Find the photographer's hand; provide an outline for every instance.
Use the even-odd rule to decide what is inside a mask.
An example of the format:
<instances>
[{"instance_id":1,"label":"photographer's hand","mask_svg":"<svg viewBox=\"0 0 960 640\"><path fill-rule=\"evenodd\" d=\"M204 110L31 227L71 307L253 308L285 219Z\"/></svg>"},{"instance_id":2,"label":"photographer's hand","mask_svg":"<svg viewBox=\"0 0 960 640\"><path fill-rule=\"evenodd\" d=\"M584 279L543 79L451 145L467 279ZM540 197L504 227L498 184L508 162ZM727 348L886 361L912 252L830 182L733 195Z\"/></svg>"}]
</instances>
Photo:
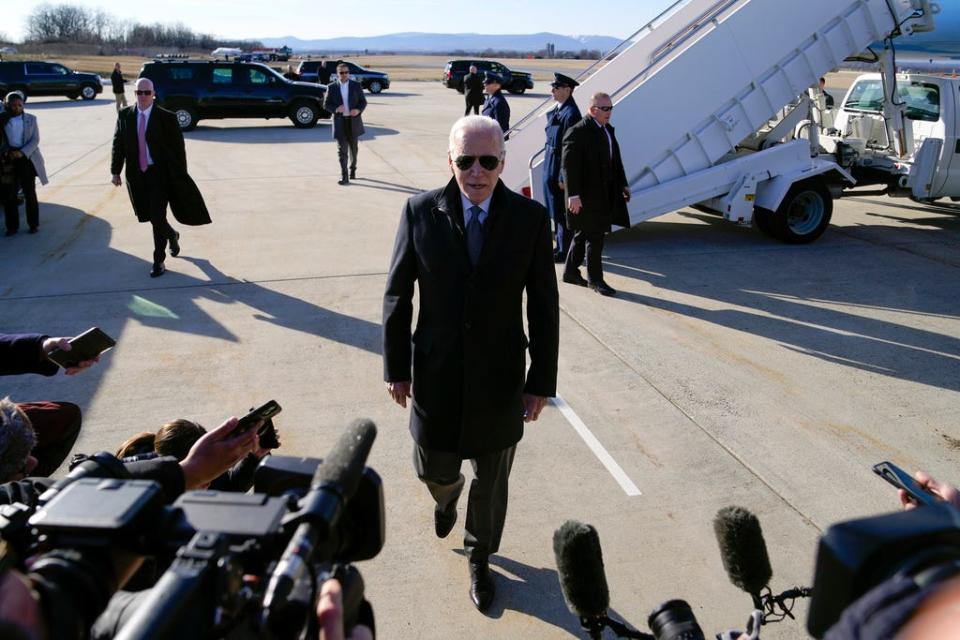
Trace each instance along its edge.
<instances>
[{"instance_id":1,"label":"photographer's hand","mask_svg":"<svg viewBox=\"0 0 960 640\"><path fill-rule=\"evenodd\" d=\"M320 640L373 640L372 630L364 625L358 625L352 629L349 636L345 636L343 625L342 587L337 579L329 579L322 585L317 604L317 619L320 630Z\"/></svg>"},{"instance_id":2,"label":"photographer's hand","mask_svg":"<svg viewBox=\"0 0 960 640\"><path fill-rule=\"evenodd\" d=\"M231 417L218 427L202 436L193 446L180 464L184 474L186 490L204 487L218 477L258 445L258 429L262 424L262 420L243 434L234 435L238 420L236 417Z\"/></svg>"},{"instance_id":3,"label":"photographer's hand","mask_svg":"<svg viewBox=\"0 0 960 640\"><path fill-rule=\"evenodd\" d=\"M69 352L72 348L69 341L73 338L63 337L56 338L46 338L42 344L42 350L45 357L55 349L59 349ZM73 375L90 367L94 364L99 361L99 355L93 359L81 362L75 367L70 367L64 370L66 375Z\"/></svg>"},{"instance_id":4,"label":"photographer's hand","mask_svg":"<svg viewBox=\"0 0 960 640\"><path fill-rule=\"evenodd\" d=\"M922 471L914 473L914 477L920 485L942 500L960 508L960 493L956 487L947 483L940 482L933 478L928 474ZM917 506L916 502L902 489L898 489L898 496L903 509L911 509Z\"/></svg>"}]
</instances>

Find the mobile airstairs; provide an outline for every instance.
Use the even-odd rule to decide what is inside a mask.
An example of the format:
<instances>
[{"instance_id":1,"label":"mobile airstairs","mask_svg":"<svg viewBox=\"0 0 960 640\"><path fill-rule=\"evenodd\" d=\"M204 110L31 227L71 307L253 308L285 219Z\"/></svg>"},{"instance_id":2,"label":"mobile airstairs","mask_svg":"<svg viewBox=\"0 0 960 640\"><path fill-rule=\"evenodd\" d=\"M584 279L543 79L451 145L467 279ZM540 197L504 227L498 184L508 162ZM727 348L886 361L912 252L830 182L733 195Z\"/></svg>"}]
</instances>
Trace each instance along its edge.
<instances>
[{"instance_id":1,"label":"mobile airstairs","mask_svg":"<svg viewBox=\"0 0 960 640\"><path fill-rule=\"evenodd\" d=\"M721 213L728 220L748 226L756 216L758 226L787 242L809 242L819 237L829 222L833 199L855 180L830 155L822 154L816 127L808 127L810 139L791 140L795 125L812 115L807 91L823 75L877 42L934 28L930 0L680 0L582 75L575 96L584 114L590 94L601 91L611 94L615 107L611 123L615 126L632 198L628 206L632 225L689 205ZM503 179L509 187L542 201L542 162L546 114L553 106L548 100L510 130ZM891 113L889 119L893 134L904 116Z\"/></svg>"}]
</instances>

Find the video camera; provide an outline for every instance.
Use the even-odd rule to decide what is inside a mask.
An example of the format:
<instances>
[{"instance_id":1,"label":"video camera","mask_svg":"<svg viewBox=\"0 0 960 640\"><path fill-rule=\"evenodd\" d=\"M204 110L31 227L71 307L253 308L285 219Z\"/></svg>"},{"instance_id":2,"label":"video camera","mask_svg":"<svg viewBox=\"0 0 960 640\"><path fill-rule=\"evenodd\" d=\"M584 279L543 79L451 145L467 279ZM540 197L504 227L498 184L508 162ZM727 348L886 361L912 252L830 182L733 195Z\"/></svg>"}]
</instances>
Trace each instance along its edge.
<instances>
[{"instance_id":1,"label":"video camera","mask_svg":"<svg viewBox=\"0 0 960 640\"><path fill-rule=\"evenodd\" d=\"M343 584L345 629L354 625L364 603L362 577L350 564L375 557L383 547L385 531L382 481L376 472L364 466L377 430L371 421L354 421L325 460L270 455L257 470L253 494L206 491L187 491L170 506L165 505L159 483L127 479L123 465L104 452L87 460L40 497L42 505L32 515L20 504L0 512L0 534L23 558L39 551L44 554L31 565L31 573L60 588L60 593L81 602L90 595L77 588L89 583L90 565L101 565L116 551L148 556L176 550L176 558L120 631L116 638L175 638L182 640L219 637L242 631L266 638L289 638L316 635L314 607L319 587L328 577L338 577Z\"/></svg>"},{"instance_id":2,"label":"video camera","mask_svg":"<svg viewBox=\"0 0 960 640\"><path fill-rule=\"evenodd\" d=\"M742 634L753 640L760 638L760 626L790 618L796 599L812 597L806 628L815 638L822 638L840 619L845 610L874 588L897 575L914 581L919 588L928 587L960 574L960 510L945 502L900 512L838 523L830 527L820 539L813 588L796 587L775 595L768 586L773 575L758 519L744 508L727 507L719 511L713 522L724 567L732 583L752 597L754 607L744 632L732 630L716 634L717 640L737 640ZM672 599L657 607L647 618L652 635L636 630L608 616L609 598L598 535L594 527L570 520L554 532L554 549L562 591L568 606L590 638L599 639L604 628L611 628L618 637L657 640L701 640L705 637L688 602Z\"/></svg>"}]
</instances>

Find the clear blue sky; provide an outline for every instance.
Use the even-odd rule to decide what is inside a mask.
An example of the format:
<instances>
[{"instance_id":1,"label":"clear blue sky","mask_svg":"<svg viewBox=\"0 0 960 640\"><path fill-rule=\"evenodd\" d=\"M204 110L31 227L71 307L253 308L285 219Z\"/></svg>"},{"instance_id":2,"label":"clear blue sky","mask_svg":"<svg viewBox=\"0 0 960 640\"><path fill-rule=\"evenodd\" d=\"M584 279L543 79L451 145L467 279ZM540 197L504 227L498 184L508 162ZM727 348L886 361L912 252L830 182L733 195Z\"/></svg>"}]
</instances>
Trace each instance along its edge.
<instances>
[{"instance_id":1,"label":"clear blue sky","mask_svg":"<svg viewBox=\"0 0 960 640\"><path fill-rule=\"evenodd\" d=\"M231 38L249 38L295 36L304 39L350 36L365 36L410 31L444 33L521 33L552 32L564 35L603 35L626 38L671 4L673 0L606 0L601 4L592 4L585 0L482 0L475 2L452 2L444 0L358 0L323 2L296 0L164 0L157 2L137 2L129 0L64 0L70 4L102 9L117 18L145 23L183 23L196 31ZM22 40L27 17L35 3L5 1L0 31L15 40Z\"/></svg>"}]
</instances>

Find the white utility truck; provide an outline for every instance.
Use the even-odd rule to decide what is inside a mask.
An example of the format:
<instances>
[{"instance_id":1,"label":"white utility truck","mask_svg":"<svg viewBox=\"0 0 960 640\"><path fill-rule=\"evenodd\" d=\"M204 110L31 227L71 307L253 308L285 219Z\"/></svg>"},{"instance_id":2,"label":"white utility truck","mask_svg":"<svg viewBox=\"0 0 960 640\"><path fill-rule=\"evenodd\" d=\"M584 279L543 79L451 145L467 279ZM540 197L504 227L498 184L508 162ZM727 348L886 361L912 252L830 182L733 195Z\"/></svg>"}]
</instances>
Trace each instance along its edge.
<instances>
[{"instance_id":1,"label":"white utility truck","mask_svg":"<svg viewBox=\"0 0 960 640\"><path fill-rule=\"evenodd\" d=\"M937 4L922 0L680 0L630 38L615 52L583 73L575 95L584 111L587 98L597 90L610 94L615 105L614 121L632 196L628 208L632 225L689 205L719 213L726 219L748 227L752 223L786 243L805 243L817 239L829 225L834 199L863 179L874 184L896 184L895 194L910 193L921 199L940 198L945 165L947 130L927 133L916 130L916 106L911 108L915 88L896 89L894 42L915 32L932 30ZM816 87L819 78L854 56L862 57L877 41L885 44L875 55L883 72L868 82L879 83L878 101L857 110L859 82L854 84L830 130L824 132ZM507 186L542 201L542 160L546 114L555 105L544 103L510 130L503 178ZM950 153L955 151L957 92L940 89L940 114L949 114ZM805 139L794 138L797 130L805 131ZM806 120L822 126L802 126Z\"/></svg>"}]
</instances>

